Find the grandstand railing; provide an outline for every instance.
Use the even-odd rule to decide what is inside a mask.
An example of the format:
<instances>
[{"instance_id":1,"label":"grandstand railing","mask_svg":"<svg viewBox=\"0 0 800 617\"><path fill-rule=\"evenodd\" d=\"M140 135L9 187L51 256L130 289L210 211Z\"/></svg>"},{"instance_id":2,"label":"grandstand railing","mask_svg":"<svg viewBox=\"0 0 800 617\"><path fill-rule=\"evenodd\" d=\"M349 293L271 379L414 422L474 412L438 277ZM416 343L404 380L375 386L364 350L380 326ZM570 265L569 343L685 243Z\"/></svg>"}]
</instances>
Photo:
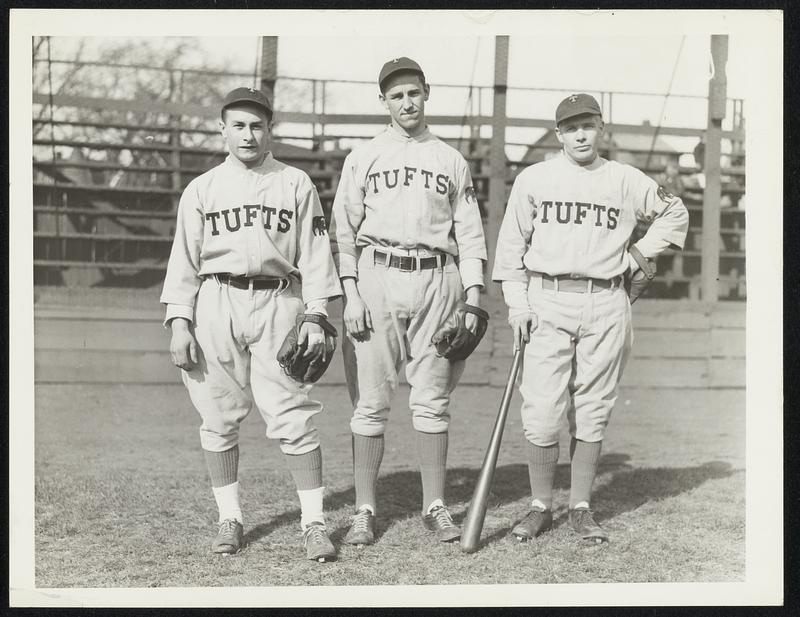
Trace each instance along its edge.
<instances>
[{"instance_id":1,"label":"grandstand railing","mask_svg":"<svg viewBox=\"0 0 800 617\"><path fill-rule=\"evenodd\" d=\"M214 127L218 111L210 107L181 103L124 100L34 93L34 105L119 112L119 120L83 120L43 117L34 118L34 274L36 283L63 284L67 271L92 270L95 284L151 284L163 275L173 234L175 214L180 193L189 181L224 158L222 138ZM337 127L345 126L374 127L387 123L384 115L326 113L315 104L312 111L277 111L274 150L277 158L306 170L318 189L323 206L328 214L346 151L335 147L342 141L371 137L369 128L362 134L332 133L329 127L310 136L291 133L290 126ZM690 211L690 229L685 250L679 253L668 252L659 259L659 274L650 294L659 297L699 297L702 218L702 189L694 183L697 169L683 166L678 170L688 188L682 196ZM745 218L740 202L745 186L742 152L737 165L723 168L723 201L729 205L721 210L720 296L740 300L746 296L744 236ZM472 116L428 116L431 127L469 126L471 135L446 139L466 152L483 212L505 204L487 204L489 178L488 143L480 129L491 125L492 116L480 114ZM613 123L607 124L607 132L702 138L704 129L693 127L655 127ZM552 129L552 121L510 117L507 122L509 128ZM168 124L142 124L129 120L129 114L155 111L169 118ZM741 123L724 131L723 138L740 145L745 139ZM509 187L517 173L527 164L521 160L507 160L506 181ZM642 170L653 176L664 172L663 166L653 164ZM290 147L303 139L311 139L316 149ZM523 142L510 142L506 145L532 146ZM741 114L741 105L733 100L733 107Z\"/></svg>"}]
</instances>

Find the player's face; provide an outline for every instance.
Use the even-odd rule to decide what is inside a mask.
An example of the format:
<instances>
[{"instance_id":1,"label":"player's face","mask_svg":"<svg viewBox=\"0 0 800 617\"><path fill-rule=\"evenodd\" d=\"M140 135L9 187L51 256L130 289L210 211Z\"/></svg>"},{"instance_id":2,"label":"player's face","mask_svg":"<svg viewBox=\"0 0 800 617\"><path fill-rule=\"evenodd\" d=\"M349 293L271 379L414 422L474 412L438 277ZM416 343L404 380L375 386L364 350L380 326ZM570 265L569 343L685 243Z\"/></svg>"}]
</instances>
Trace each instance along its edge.
<instances>
[{"instance_id":1,"label":"player's face","mask_svg":"<svg viewBox=\"0 0 800 617\"><path fill-rule=\"evenodd\" d=\"M596 159L598 140L604 131L604 125L600 116L588 114L584 114L566 120L559 124L556 130L557 138L562 145L565 155L574 162L580 165L588 165Z\"/></svg>"},{"instance_id":2,"label":"player's face","mask_svg":"<svg viewBox=\"0 0 800 617\"><path fill-rule=\"evenodd\" d=\"M423 83L419 75L399 73L395 76L388 77L383 93L378 97L391 116L393 126L398 130L410 136L415 136L423 132L426 128L424 111L429 95L429 86Z\"/></svg>"},{"instance_id":3,"label":"player's face","mask_svg":"<svg viewBox=\"0 0 800 617\"><path fill-rule=\"evenodd\" d=\"M234 156L246 166L251 167L259 165L263 160L269 144L270 123L264 110L255 105L243 105L225 109L224 120L220 120L220 129L230 152Z\"/></svg>"}]
</instances>

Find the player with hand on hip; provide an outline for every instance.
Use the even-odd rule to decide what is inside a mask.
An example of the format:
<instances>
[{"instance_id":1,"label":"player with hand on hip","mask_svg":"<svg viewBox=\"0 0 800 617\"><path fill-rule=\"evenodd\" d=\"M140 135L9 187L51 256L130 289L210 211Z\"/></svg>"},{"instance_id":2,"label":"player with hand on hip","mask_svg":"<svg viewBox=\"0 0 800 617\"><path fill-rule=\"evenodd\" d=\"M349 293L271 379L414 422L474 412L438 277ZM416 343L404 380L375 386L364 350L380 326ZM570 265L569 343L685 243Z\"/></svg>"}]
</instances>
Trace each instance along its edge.
<instances>
[{"instance_id":1,"label":"player with hand on hip","mask_svg":"<svg viewBox=\"0 0 800 617\"><path fill-rule=\"evenodd\" d=\"M423 524L442 541L454 541L461 535L444 502L450 395L464 370L464 359L479 341L488 316L479 306L486 252L480 213L467 163L460 153L431 134L425 122L425 105L431 90L419 65L406 57L386 62L379 75L380 101L390 114L391 124L372 140L347 155L334 202L330 235L334 255L345 296L343 349L347 381L354 410L351 423L357 513L344 541L358 545L373 543L377 478L384 451L384 433L399 371L404 361L410 390L410 406L421 471L423 494ZM452 354L451 342L471 340L467 348ZM458 336L442 335L445 330Z\"/></svg>"},{"instance_id":2,"label":"player with hand on hip","mask_svg":"<svg viewBox=\"0 0 800 617\"><path fill-rule=\"evenodd\" d=\"M238 474L240 424L255 404L266 423L266 438L277 439L297 487L301 508L301 525L308 558L318 560L335 558L336 552L327 535L323 510L322 455L313 416L323 410L321 404L309 397L310 385L292 380L280 367L276 356L287 333L297 325L299 315L310 315L299 328L298 342L312 361L324 362L333 351L333 339L320 324L325 319L328 300L341 295L317 191L306 173L275 160L268 148L273 111L269 100L258 90L239 87L228 94L221 107L220 130L230 153L224 162L188 183L178 206L177 225L161 299L166 306L166 323L173 333L170 348L174 364L182 369L182 379L202 420L200 438L219 512L219 529L211 550L222 554L237 553L243 542L243 518L240 505Z\"/></svg>"},{"instance_id":3,"label":"player with hand on hip","mask_svg":"<svg viewBox=\"0 0 800 617\"><path fill-rule=\"evenodd\" d=\"M604 128L599 104L588 94L575 94L563 100L556 109L556 135L563 148L559 155L524 169L514 182L498 239L493 281L501 282L516 345L526 341L521 387L523 432L527 440L533 511L511 531L521 540L531 539L552 526L553 481L559 454L559 433L566 420L570 431L571 483L569 503L569 523L582 538L599 542L607 540L607 534L595 520L590 505L591 489L597 470L603 437L618 393L618 386L633 339L630 304L635 299L632 282L641 279L640 262L650 273L653 260L668 247L682 248L688 228L688 213L682 201L664 190L638 169L599 157L597 147ZM649 227L643 237L632 243L632 235L637 224Z\"/></svg>"}]
</instances>

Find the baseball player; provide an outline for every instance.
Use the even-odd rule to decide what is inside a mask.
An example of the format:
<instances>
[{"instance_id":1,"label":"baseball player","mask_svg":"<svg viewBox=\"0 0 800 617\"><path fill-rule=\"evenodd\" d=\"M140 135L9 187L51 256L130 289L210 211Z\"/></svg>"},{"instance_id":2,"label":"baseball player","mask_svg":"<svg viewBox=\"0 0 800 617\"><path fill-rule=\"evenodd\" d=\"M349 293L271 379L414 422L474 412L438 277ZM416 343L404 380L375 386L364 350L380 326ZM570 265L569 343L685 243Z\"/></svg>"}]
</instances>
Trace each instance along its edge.
<instances>
[{"instance_id":1,"label":"baseball player","mask_svg":"<svg viewBox=\"0 0 800 617\"><path fill-rule=\"evenodd\" d=\"M278 440L297 487L300 502L303 539L309 559L325 560L336 556L327 534L323 512L322 456L313 417L322 410L321 404L309 397L310 386L295 382L282 372L275 357L286 334L304 312L325 316L328 299L341 295L317 191L305 172L276 161L268 150L273 111L270 102L260 91L239 87L228 94L222 103L220 130L230 152L225 161L192 181L183 192L178 208L177 225L161 299L166 306L166 323L172 330L170 352L201 418L200 438L219 511L219 531L212 545L213 553L236 553L242 545L243 519L238 493L239 425L255 404L266 423L266 437ZM298 336L308 355L320 358L333 351L320 324L304 321Z\"/></svg>"},{"instance_id":2,"label":"baseball player","mask_svg":"<svg viewBox=\"0 0 800 617\"><path fill-rule=\"evenodd\" d=\"M388 61L379 72L379 99L391 116L391 124L372 140L348 154L334 201L331 231L333 253L345 295L343 351L347 381L354 410L351 423L356 501L356 512L345 542L360 545L374 543L374 518L377 512L376 481L384 450L384 435L392 397L398 385L398 373L404 361L411 391L409 402L416 439L423 489L423 524L443 542L458 540L461 531L453 522L444 500L450 395L464 370L464 361L439 356L434 343L441 329L460 319L470 333L476 333L486 251L480 215L468 165L460 153L431 134L425 122L425 105L431 90L418 63L405 57Z\"/></svg>"},{"instance_id":3,"label":"baseball player","mask_svg":"<svg viewBox=\"0 0 800 617\"><path fill-rule=\"evenodd\" d=\"M604 128L600 107L594 97L578 93L563 100L556 109L556 134L563 148L559 155L521 171L514 183L499 235L492 279L501 283L516 347L526 342L521 386L523 431L528 443L529 472L533 497L532 510L511 532L521 540L530 539L552 527L553 480L559 455L559 433L566 418L570 430L571 483L568 520L580 537L600 543L609 537L594 518L589 501L605 432L618 392L618 386L632 343L631 309L626 284L640 277L640 260L646 266L668 247L683 248L689 216L681 200L665 191L638 169L599 157L596 150ZM644 235L632 245L631 236L638 223L650 226Z\"/></svg>"}]
</instances>

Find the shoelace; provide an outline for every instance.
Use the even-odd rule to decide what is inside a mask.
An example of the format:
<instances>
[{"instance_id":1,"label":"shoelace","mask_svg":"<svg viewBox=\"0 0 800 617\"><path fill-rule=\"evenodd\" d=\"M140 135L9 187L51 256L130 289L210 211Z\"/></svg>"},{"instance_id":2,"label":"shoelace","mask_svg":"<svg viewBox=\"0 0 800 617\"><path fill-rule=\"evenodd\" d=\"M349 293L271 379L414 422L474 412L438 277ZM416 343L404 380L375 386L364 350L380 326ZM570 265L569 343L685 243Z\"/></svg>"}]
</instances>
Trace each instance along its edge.
<instances>
[{"instance_id":1,"label":"shoelace","mask_svg":"<svg viewBox=\"0 0 800 617\"><path fill-rule=\"evenodd\" d=\"M321 525L312 525L314 524L308 526L305 532L305 540L306 544L310 541L316 543L320 543L324 542L326 538L325 533L325 527Z\"/></svg>"},{"instance_id":2,"label":"shoelace","mask_svg":"<svg viewBox=\"0 0 800 617\"><path fill-rule=\"evenodd\" d=\"M354 531L361 533L366 533L369 531L368 526L370 516L370 512L366 510L360 510L354 515L352 527L353 527Z\"/></svg>"},{"instance_id":3,"label":"shoelace","mask_svg":"<svg viewBox=\"0 0 800 617\"><path fill-rule=\"evenodd\" d=\"M225 519L220 525L220 533L223 533L227 535L235 535L237 523L234 519Z\"/></svg>"},{"instance_id":4,"label":"shoelace","mask_svg":"<svg viewBox=\"0 0 800 617\"><path fill-rule=\"evenodd\" d=\"M586 509L576 510L575 511L578 524L584 527L598 527L597 523L593 520L593 511Z\"/></svg>"},{"instance_id":5,"label":"shoelace","mask_svg":"<svg viewBox=\"0 0 800 617\"><path fill-rule=\"evenodd\" d=\"M433 515L440 527L445 528L454 527L452 519L447 509L441 506L439 506L433 510L430 514Z\"/></svg>"}]
</instances>

